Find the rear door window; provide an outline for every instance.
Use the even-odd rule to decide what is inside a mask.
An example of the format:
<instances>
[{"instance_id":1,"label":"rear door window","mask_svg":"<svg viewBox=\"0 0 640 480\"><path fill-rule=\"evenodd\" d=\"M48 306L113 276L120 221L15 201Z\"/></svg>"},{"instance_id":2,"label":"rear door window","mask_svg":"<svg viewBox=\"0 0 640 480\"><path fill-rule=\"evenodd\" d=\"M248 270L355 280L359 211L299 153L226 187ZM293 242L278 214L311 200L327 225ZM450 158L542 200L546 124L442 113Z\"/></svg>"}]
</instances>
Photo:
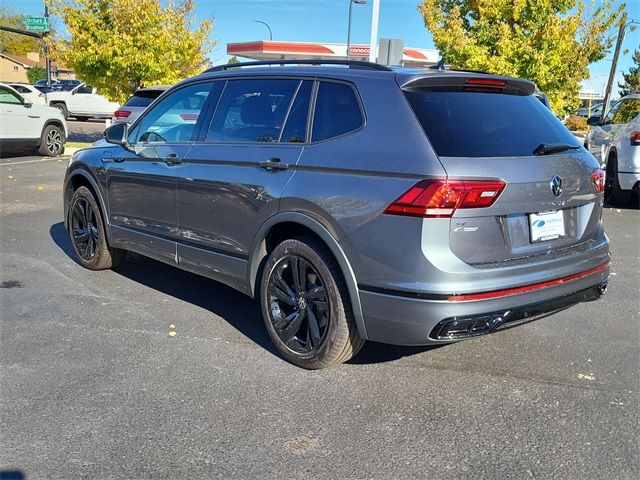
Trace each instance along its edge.
<instances>
[{"instance_id":1,"label":"rear door window","mask_svg":"<svg viewBox=\"0 0 640 480\"><path fill-rule=\"evenodd\" d=\"M290 79L243 79L241 80L228 80L213 117L208 135L206 140L218 142L265 142L269 143L278 142L287 113L294 95L300 84L300 80Z\"/></svg>"},{"instance_id":2,"label":"rear door window","mask_svg":"<svg viewBox=\"0 0 640 480\"><path fill-rule=\"evenodd\" d=\"M291 143L304 143L306 140L306 135L308 119L308 113L312 87L312 81L304 81L301 85L294 101L292 105L280 138L280 142Z\"/></svg>"},{"instance_id":3,"label":"rear door window","mask_svg":"<svg viewBox=\"0 0 640 480\"><path fill-rule=\"evenodd\" d=\"M634 118L640 114L640 99L633 98L629 98L621 101L616 105L617 108L612 112L611 119L611 123L618 124L623 124L631 122Z\"/></svg>"},{"instance_id":4,"label":"rear door window","mask_svg":"<svg viewBox=\"0 0 640 480\"><path fill-rule=\"evenodd\" d=\"M363 125L364 120L359 101L353 88L349 84L322 81L319 85L315 106L313 125L312 141L319 141L337 137L358 129Z\"/></svg>"},{"instance_id":5,"label":"rear door window","mask_svg":"<svg viewBox=\"0 0 640 480\"><path fill-rule=\"evenodd\" d=\"M451 157L478 157L531 156L535 148L542 144L567 144L573 146L580 146L577 140L548 109L533 95L524 96L499 93L448 91L425 89L404 92L407 98L438 156Z\"/></svg>"}]
</instances>

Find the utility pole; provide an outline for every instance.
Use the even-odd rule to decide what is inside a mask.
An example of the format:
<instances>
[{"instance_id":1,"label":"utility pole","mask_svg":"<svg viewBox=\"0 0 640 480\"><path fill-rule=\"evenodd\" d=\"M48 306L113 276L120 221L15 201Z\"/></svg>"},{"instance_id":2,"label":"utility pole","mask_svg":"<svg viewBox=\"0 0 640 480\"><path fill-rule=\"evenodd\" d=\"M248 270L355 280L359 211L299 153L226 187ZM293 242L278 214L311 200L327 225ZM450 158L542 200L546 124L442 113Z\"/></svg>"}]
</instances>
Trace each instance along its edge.
<instances>
[{"instance_id":1,"label":"utility pole","mask_svg":"<svg viewBox=\"0 0 640 480\"><path fill-rule=\"evenodd\" d=\"M612 89L618 62L619 55L625 33L626 23L626 14L624 14L621 20L612 63L606 88L601 116L601 120L603 120L608 112L611 98L611 91Z\"/></svg>"},{"instance_id":2,"label":"utility pole","mask_svg":"<svg viewBox=\"0 0 640 480\"><path fill-rule=\"evenodd\" d=\"M51 85L51 62L50 58L48 45L45 39L46 35L48 35L48 31L43 33L43 38L45 58L46 69L47 81L47 86L50 87ZM49 10L47 5L45 3L44 10L44 17L48 19L49 17Z\"/></svg>"},{"instance_id":3,"label":"utility pole","mask_svg":"<svg viewBox=\"0 0 640 480\"><path fill-rule=\"evenodd\" d=\"M378 27L380 4L380 0L373 0L373 6L371 26L370 46L369 61L372 62L376 62L377 54L377 43Z\"/></svg>"}]
</instances>

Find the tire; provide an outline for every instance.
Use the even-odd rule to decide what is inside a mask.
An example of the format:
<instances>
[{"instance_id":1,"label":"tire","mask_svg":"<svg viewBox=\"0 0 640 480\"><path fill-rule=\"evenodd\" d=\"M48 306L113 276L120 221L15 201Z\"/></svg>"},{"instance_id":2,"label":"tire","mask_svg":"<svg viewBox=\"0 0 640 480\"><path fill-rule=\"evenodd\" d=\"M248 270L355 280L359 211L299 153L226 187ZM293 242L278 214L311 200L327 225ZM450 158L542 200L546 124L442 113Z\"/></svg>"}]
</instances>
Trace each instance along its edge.
<instances>
[{"instance_id":1,"label":"tire","mask_svg":"<svg viewBox=\"0 0 640 480\"><path fill-rule=\"evenodd\" d=\"M263 270L260 287L260 299L264 322L272 341L284 358L294 365L307 369L320 369L344 362L355 356L364 344L357 331L346 286L338 264L324 244L312 238L303 237L287 240L279 244L270 254Z\"/></svg>"},{"instance_id":2,"label":"tire","mask_svg":"<svg viewBox=\"0 0 640 480\"><path fill-rule=\"evenodd\" d=\"M68 111L66 105L63 103L52 103L51 106L60 110L65 120L68 119Z\"/></svg>"},{"instance_id":3,"label":"tire","mask_svg":"<svg viewBox=\"0 0 640 480\"><path fill-rule=\"evenodd\" d=\"M606 204L623 206L629 202L631 191L622 190L619 184L618 178L617 157L613 154L609 156L606 167L605 191L604 198Z\"/></svg>"},{"instance_id":4,"label":"tire","mask_svg":"<svg viewBox=\"0 0 640 480\"><path fill-rule=\"evenodd\" d=\"M84 122L89 120L90 117L84 116L75 116L76 120Z\"/></svg>"},{"instance_id":5,"label":"tire","mask_svg":"<svg viewBox=\"0 0 640 480\"><path fill-rule=\"evenodd\" d=\"M40 145L38 151L41 155L54 157L64 153L64 143L66 142L64 131L60 126L54 125L47 125L43 130L40 141Z\"/></svg>"},{"instance_id":6,"label":"tire","mask_svg":"<svg viewBox=\"0 0 640 480\"><path fill-rule=\"evenodd\" d=\"M126 256L126 250L109 247L107 243L103 219L98 204L92 193L87 187L81 186L74 193L69 204L67 223L71 242L79 264L90 270L102 270L116 267L123 262Z\"/></svg>"}]
</instances>

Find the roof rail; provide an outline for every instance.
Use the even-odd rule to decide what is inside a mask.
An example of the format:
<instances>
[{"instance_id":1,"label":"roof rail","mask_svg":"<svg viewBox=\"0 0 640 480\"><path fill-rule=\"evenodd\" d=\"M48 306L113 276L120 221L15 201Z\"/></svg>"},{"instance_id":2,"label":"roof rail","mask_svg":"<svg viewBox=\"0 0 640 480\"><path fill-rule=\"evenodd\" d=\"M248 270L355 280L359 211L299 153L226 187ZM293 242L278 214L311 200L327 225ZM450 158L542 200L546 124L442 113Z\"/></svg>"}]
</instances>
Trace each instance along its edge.
<instances>
[{"instance_id":1,"label":"roof rail","mask_svg":"<svg viewBox=\"0 0 640 480\"><path fill-rule=\"evenodd\" d=\"M294 60L273 60L236 63L216 66L206 70L202 73L208 73L213 72L224 71L236 68L257 66L280 65L343 65L355 69L386 71L392 71L392 69L380 64L365 61L345 60L331 60L309 59L298 59Z\"/></svg>"}]
</instances>

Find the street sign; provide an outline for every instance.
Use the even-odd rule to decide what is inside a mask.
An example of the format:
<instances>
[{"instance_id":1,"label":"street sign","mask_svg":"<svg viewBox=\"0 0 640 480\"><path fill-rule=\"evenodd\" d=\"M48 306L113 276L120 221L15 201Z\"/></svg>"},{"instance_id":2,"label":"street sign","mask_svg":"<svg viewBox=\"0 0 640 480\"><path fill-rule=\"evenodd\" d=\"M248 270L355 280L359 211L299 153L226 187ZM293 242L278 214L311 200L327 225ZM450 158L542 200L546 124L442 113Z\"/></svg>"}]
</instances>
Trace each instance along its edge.
<instances>
[{"instance_id":1,"label":"street sign","mask_svg":"<svg viewBox=\"0 0 640 480\"><path fill-rule=\"evenodd\" d=\"M26 20L26 30L34 32L49 32L49 21L48 17L28 17Z\"/></svg>"}]
</instances>

